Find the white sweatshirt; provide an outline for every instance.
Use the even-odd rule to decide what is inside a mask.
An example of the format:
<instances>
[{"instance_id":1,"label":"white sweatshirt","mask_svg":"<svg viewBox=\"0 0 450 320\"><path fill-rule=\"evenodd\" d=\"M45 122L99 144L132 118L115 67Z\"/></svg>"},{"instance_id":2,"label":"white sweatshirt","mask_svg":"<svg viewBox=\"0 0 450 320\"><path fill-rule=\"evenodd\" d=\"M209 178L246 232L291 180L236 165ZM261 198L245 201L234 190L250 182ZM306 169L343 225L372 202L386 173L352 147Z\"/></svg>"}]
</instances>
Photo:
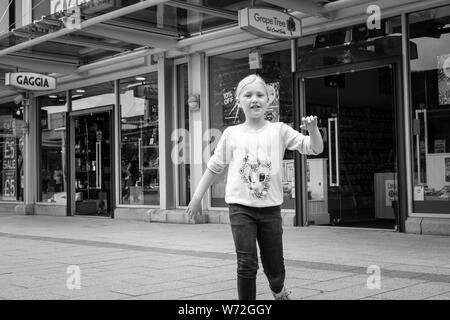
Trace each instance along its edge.
<instances>
[{"instance_id":1,"label":"white sweatshirt","mask_svg":"<svg viewBox=\"0 0 450 320\"><path fill-rule=\"evenodd\" d=\"M213 154L207 164L207 168L217 174L222 173L226 165L229 165L225 195L225 202L229 204L233 203L255 207L265 207L281 205L283 201L282 180L282 165L285 149L296 150L303 154L317 154L311 149L310 137L304 135L282 122L272 123L267 121L263 127L256 130L247 128L242 124L225 128Z\"/></svg>"}]
</instances>

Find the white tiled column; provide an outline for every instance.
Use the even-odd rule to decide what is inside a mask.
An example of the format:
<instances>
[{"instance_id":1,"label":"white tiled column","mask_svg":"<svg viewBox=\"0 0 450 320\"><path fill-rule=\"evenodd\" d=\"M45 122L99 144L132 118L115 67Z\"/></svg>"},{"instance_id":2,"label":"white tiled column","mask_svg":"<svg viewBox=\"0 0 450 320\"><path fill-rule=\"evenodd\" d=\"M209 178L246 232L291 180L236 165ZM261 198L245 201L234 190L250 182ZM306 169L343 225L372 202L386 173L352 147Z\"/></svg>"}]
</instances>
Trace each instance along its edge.
<instances>
[{"instance_id":1,"label":"white tiled column","mask_svg":"<svg viewBox=\"0 0 450 320\"><path fill-rule=\"evenodd\" d=\"M171 160L171 145L170 140L173 127L173 117L174 107L172 97L172 83L171 79L173 64L171 60L166 59L163 53L154 56L158 63L158 86L159 124L159 152L160 174L160 210L175 208L175 177L173 173L173 164Z\"/></svg>"},{"instance_id":2,"label":"white tiled column","mask_svg":"<svg viewBox=\"0 0 450 320\"><path fill-rule=\"evenodd\" d=\"M189 73L189 95L195 94L199 94L200 98L200 108L189 112L190 156L190 160L191 176L190 181L191 197L192 197L206 168L206 163L203 162L203 150L206 144L203 140L203 136L207 128L207 111L208 105L206 99L207 95L206 72L206 58L204 54L200 53L196 53L188 57ZM207 209L208 203L208 193L203 197L202 206L203 210Z\"/></svg>"},{"instance_id":3,"label":"white tiled column","mask_svg":"<svg viewBox=\"0 0 450 320\"><path fill-rule=\"evenodd\" d=\"M21 26L24 26L32 23L32 0L21 0L21 6L22 4L21 11Z\"/></svg>"}]
</instances>

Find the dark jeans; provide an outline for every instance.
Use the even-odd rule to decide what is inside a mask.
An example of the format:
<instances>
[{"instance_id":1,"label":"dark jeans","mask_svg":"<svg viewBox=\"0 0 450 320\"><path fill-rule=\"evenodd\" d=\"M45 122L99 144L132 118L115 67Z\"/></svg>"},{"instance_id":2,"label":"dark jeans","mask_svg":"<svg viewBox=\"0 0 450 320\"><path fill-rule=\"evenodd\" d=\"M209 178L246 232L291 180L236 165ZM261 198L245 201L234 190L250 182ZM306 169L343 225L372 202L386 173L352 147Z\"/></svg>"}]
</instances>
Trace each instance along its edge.
<instances>
[{"instance_id":1,"label":"dark jeans","mask_svg":"<svg viewBox=\"0 0 450 320\"><path fill-rule=\"evenodd\" d=\"M230 223L232 232L237 256L237 279L238 295L240 300L256 300L256 278L258 267L257 247L256 242L258 243L262 265L268 280L271 290L277 293L281 291L284 285L285 275L285 270L283 254L282 235L283 231L282 226L281 207L279 206L261 208L249 207L238 204L229 204Z\"/></svg>"}]
</instances>

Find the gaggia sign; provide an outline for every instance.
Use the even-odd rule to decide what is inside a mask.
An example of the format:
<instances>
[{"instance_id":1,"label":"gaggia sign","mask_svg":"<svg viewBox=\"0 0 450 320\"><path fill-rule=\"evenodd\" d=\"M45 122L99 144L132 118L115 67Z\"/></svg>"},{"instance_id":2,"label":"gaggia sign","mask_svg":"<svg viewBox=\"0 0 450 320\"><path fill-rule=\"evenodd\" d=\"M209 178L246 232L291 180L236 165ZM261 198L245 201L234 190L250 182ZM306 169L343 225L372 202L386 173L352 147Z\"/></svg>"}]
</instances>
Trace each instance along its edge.
<instances>
[{"instance_id":1,"label":"gaggia sign","mask_svg":"<svg viewBox=\"0 0 450 320\"><path fill-rule=\"evenodd\" d=\"M245 8L238 11L239 23L239 27L255 35L270 39L289 39L296 38L301 36L301 22L296 18L286 13L272 9L252 8Z\"/></svg>"},{"instance_id":2,"label":"gaggia sign","mask_svg":"<svg viewBox=\"0 0 450 320\"><path fill-rule=\"evenodd\" d=\"M45 75L34 73L21 72L19 73L5 73L5 85L11 86L22 89L34 91L45 90L52 90L56 88L56 79Z\"/></svg>"}]
</instances>

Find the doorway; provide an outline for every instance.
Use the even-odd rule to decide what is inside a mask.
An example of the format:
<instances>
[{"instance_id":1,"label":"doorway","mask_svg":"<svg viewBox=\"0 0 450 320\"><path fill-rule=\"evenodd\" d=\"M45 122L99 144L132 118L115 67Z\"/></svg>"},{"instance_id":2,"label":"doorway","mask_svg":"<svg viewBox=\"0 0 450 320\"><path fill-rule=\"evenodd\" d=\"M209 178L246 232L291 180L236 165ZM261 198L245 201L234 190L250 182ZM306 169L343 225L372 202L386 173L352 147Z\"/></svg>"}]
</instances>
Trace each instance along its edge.
<instances>
[{"instance_id":1,"label":"doorway","mask_svg":"<svg viewBox=\"0 0 450 320\"><path fill-rule=\"evenodd\" d=\"M71 114L70 120L72 137L71 149L72 187L72 215L85 215L111 217L112 195L112 157L111 134L112 123L111 110L102 110L95 112L92 111L88 112L84 111Z\"/></svg>"},{"instance_id":2,"label":"doorway","mask_svg":"<svg viewBox=\"0 0 450 320\"><path fill-rule=\"evenodd\" d=\"M396 229L398 224L397 213L397 165L396 130L396 99L394 69L392 64L356 69L345 72L321 73L310 72L301 75L302 85L304 114L317 116L319 120L318 124L324 140L324 152L317 156L306 156L307 213L306 217L308 225L327 225L392 229Z\"/></svg>"}]
</instances>

